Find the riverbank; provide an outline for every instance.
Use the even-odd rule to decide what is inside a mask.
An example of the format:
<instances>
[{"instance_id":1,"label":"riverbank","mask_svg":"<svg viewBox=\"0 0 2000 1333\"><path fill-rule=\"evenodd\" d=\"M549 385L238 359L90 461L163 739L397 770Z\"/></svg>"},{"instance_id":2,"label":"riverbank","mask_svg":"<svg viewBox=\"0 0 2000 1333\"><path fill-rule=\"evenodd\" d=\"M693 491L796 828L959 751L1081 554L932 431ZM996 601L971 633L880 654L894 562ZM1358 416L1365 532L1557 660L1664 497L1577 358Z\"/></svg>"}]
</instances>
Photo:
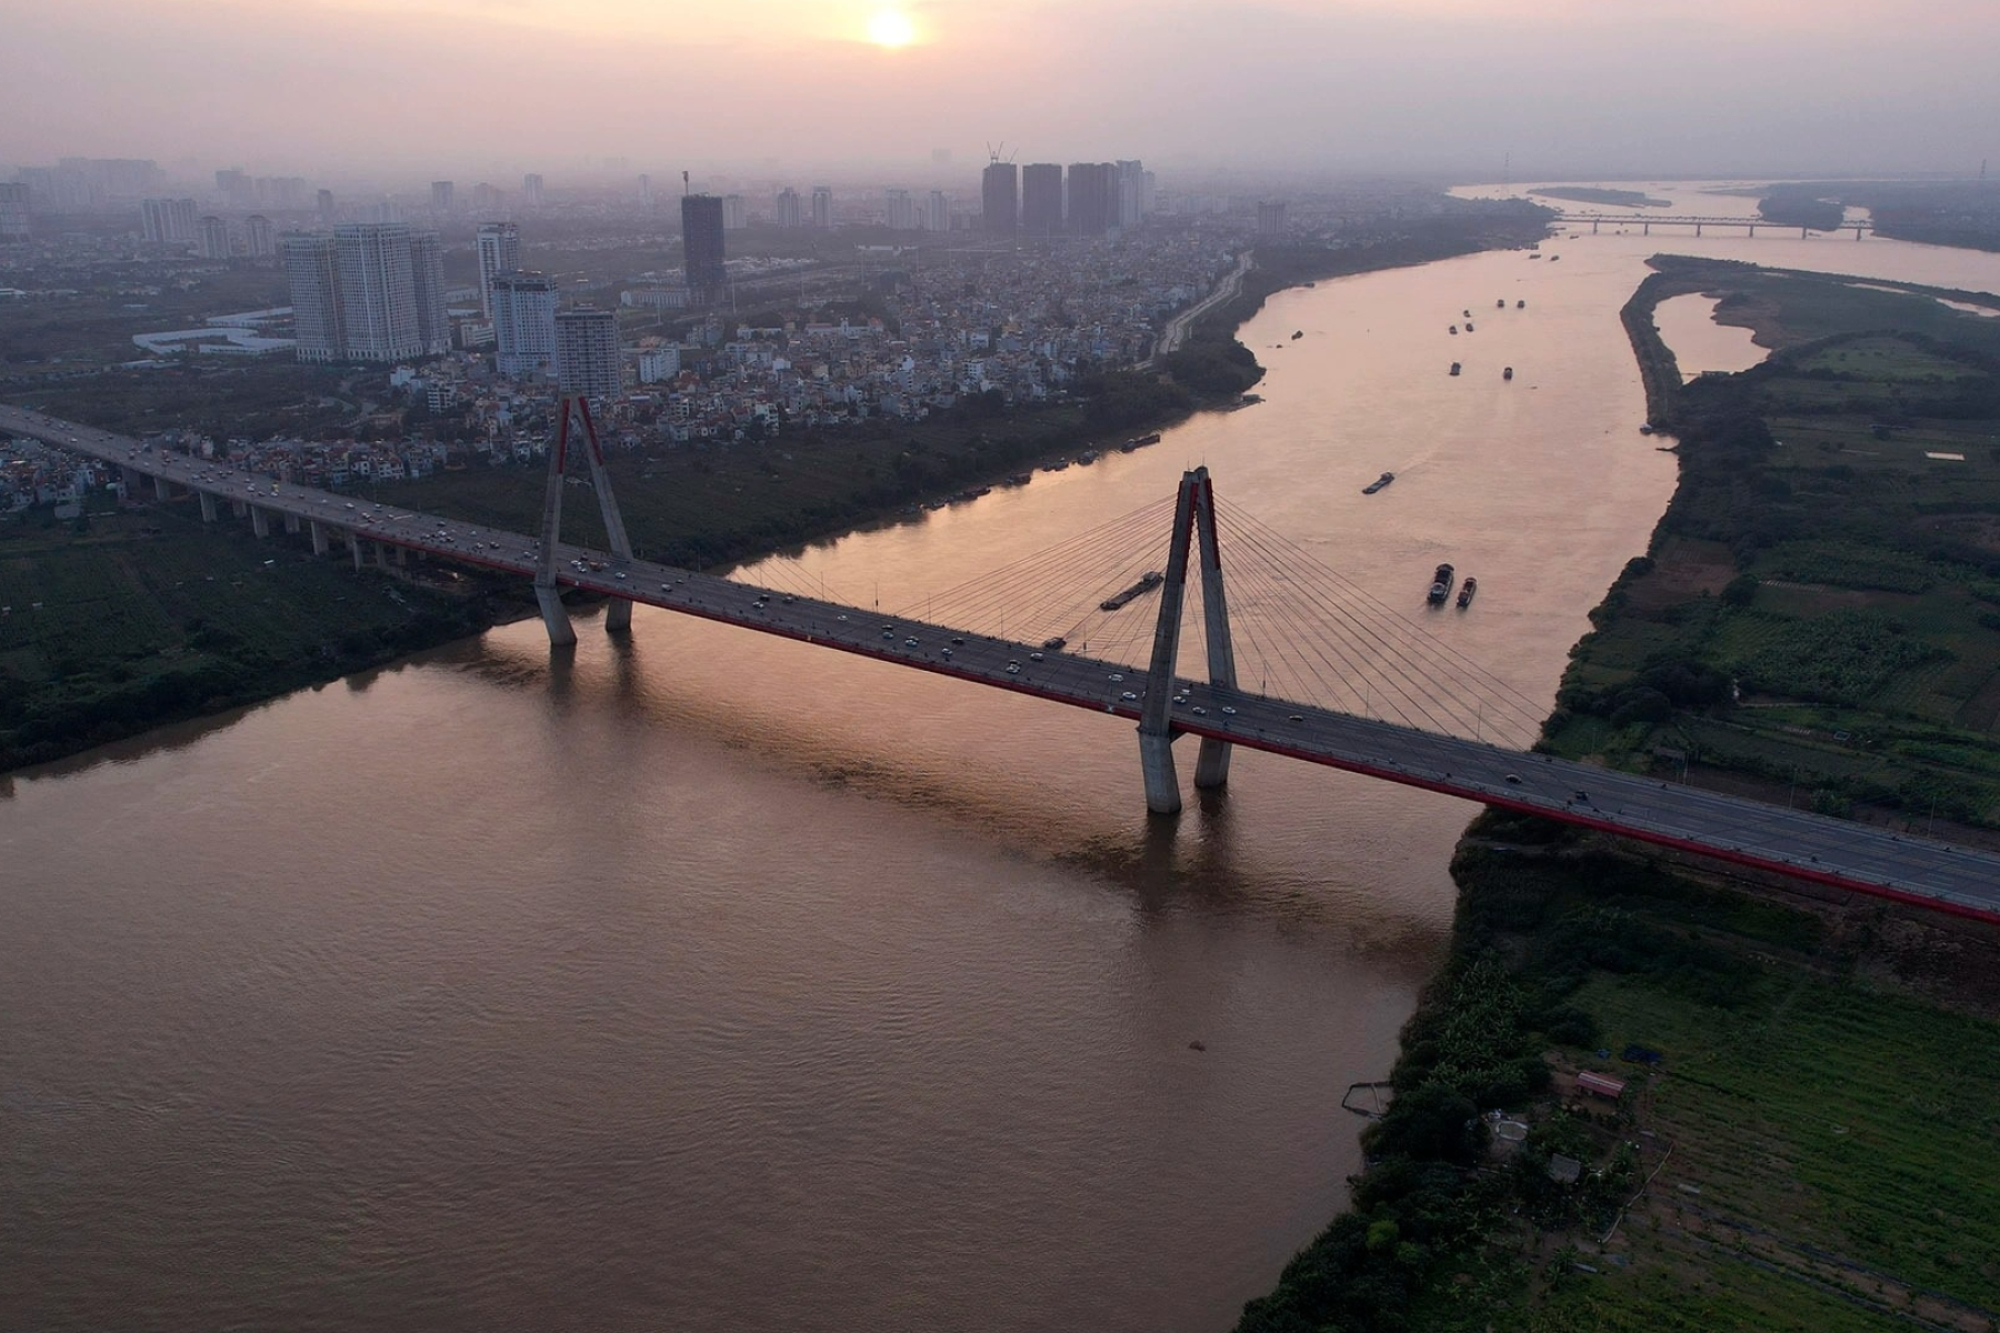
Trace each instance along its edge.
<instances>
[{"instance_id":1,"label":"riverbank","mask_svg":"<svg viewBox=\"0 0 2000 1333\"><path fill-rule=\"evenodd\" d=\"M1459 896L1449 957L1405 1030L1389 1113L1365 1134L1371 1166L1353 1182L1352 1206L1289 1265L1275 1292L1247 1305L1240 1330L1883 1328L1992 1328L2000 1301L2000 1189L1961 1177L1959 1163L1992 1155L1994 1069L1968 1071L1963 1054L2000 1041L2000 945L1989 928L1761 881L1490 811L1472 823L1452 865ZM1940 541L1939 516L2000 511L1995 451L1950 477L1948 509L1923 478L1978 451L1939 446L1938 431L1994 434L1992 330L1922 294L1730 265L1672 262L1647 281L1622 312L1648 392L1648 418L1676 434L1683 478L1652 542L1593 613L1544 743L1584 758L1726 783L1753 776L1746 749L1698 750L1668 728L1744 727L1790 740L1818 804L1845 793L1830 780L1834 757L1891 755L1933 780L1988 762L1993 722L1939 721L1932 698L1952 667L1991 681L2000 667L1979 655L2000 626L1960 606L1930 622L1911 609L1923 596L1968 597L1994 575L1984 544ZM1686 385L1651 322L1656 301L1687 290L1713 292L1789 350L1755 371ZM1824 629L1830 617L1883 613L1865 598L1884 591L1911 600L1886 640ZM1761 574L1804 539L1830 553L1811 585ZM1834 725L1799 695L1817 663L1847 692ZM1857 570L1907 570L1916 554L1933 587L1856 589ZM1758 665L1769 708L1738 708L1730 684ZM1907 519L1922 515L1932 535L1912 553ZM1800 412L1799 385L1818 391L1817 412ZM1951 336L1881 332L1913 323Z\"/></svg>"}]
</instances>

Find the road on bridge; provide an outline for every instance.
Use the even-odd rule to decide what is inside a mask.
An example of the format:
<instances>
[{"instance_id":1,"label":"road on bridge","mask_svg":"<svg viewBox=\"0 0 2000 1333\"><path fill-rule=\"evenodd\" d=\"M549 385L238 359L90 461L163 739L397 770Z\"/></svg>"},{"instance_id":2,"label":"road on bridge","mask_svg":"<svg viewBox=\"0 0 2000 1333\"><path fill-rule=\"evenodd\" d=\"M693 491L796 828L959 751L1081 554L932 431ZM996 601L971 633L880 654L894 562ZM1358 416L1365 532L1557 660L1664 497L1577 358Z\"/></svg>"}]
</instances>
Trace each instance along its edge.
<instances>
[{"instance_id":1,"label":"road on bridge","mask_svg":"<svg viewBox=\"0 0 2000 1333\"><path fill-rule=\"evenodd\" d=\"M2000 922L2000 856L1812 813L1185 679L1158 682L1173 691L1175 730L1822 883ZM565 544L558 548L560 582L589 591L1136 721L1152 682L1144 670L1045 645L1027 644L947 627ZM537 568L538 539L286 483L216 462L156 450L131 439L17 408L0 407L0 431L41 440L210 496L350 534L352 542L411 550L532 578Z\"/></svg>"}]
</instances>

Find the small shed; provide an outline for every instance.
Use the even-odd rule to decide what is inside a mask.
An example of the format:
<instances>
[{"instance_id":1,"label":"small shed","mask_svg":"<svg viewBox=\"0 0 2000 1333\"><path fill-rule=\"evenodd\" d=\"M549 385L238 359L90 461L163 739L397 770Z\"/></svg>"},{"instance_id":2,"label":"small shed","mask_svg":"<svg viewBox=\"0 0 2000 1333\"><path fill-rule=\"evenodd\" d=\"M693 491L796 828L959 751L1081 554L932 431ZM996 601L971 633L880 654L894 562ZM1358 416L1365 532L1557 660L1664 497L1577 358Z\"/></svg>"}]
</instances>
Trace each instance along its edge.
<instances>
[{"instance_id":1,"label":"small shed","mask_svg":"<svg viewBox=\"0 0 2000 1333\"><path fill-rule=\"evenodd\" d=\"M1614 1101L1621 1097L1626 1087L1625 1081L1610 1075L1591 1071L1583 1071L1576 1076L1576 1084L1579 1091Z\"/></svg>"}]
</instances>

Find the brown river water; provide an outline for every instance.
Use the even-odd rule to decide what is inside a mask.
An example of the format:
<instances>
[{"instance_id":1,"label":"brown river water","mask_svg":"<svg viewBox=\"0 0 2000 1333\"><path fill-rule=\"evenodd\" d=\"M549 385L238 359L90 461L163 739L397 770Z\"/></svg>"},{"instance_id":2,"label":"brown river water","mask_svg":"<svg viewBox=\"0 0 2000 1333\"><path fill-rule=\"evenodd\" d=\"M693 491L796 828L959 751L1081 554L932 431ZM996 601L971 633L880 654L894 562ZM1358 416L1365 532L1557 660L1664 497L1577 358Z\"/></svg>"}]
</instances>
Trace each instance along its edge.
<instances>
[{"instance_id":1,"label":"brown river water","mask_svg":"<svg viewBox=\"0 0 2000 1333\"><path fill-rule=\"evenodd\" d=\"M1149 821L1129 723L642 609L628 645L585 625L575 659L553 664L538 622L523 622L386 669L0 781L0 1330L1219 1330L1342 1205L1360 1123L1337 1108L1348 1083L1382 1077L1450 922L1449 854L1472 806L1262 755L1239 754L1228 792ZM2000 259L1882 241L1603 237L1545 244L1559 264L1491 253L1280 293L1242 335L1270 368L1259 407L1192 419L1154 447L811 550L780 574L902 608L1170 493L1182 467L1207 463L1222 495L1314 553L1445 648L1546 701L1589 608L1644 541L1673 488L1674 460L1641 435L1642 392L1615 312L1662 248L2000 291ZM1448 558L1482 585L1470 612L1426 617L1418 601L1433 564ZM1386 468L1397 482L1372 498L1358 489Z\"/></svg>"}]
</instances>

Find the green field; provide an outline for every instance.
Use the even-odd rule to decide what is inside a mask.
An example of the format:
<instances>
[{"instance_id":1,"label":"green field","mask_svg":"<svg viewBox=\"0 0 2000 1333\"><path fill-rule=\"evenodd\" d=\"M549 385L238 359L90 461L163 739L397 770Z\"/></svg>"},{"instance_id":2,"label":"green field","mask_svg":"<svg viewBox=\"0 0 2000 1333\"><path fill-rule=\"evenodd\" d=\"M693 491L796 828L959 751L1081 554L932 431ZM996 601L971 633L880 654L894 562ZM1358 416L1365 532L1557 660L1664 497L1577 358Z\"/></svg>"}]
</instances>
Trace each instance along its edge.
<instances>
[{"instance_id":1,"label":"green field","mask_svg":"<svg viewBox=\"0 0 2000 1333\"><path fill-rule=\"evenodd\" d=\"M1576 649L1549 740L1556 750L1635 769L1662 764L1661 752L1694 755L1693 776L1720 770L1804 790L1819 807L1843 812L1859 804L1932 828L1936 819L2000 827L2000 326L1942 305L1931 290L1887 291L1841 279L1769 273L1744 266L1671 260L1641 293L1649 301L1683 289L1721 293L1721 316L1750 325L1780 350L1753 371L1690 383L1656 414L1671 418L1683 459L1683 481L1646 561L1629 570L1596 618L1598 629ZM1644 357L1649 318L1636 330Z\"/></svg>"}]
</instances>

